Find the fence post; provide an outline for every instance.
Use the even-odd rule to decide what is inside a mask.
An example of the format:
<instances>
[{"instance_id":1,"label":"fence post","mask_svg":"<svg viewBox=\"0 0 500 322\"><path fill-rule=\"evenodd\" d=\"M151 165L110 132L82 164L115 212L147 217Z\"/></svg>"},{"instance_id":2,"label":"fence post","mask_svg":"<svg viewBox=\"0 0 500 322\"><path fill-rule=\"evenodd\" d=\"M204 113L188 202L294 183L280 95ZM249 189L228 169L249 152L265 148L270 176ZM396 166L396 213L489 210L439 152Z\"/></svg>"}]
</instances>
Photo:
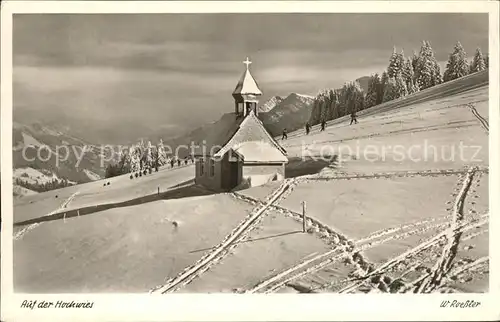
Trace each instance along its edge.
<instances>
[{"instance_id":1,"label":"fence post","mask_svg":"<svg viewBox=\"0 0 500 322\"><path fill-rule=\"evenodd\" d=\"M160 193L160 188L158 186L158 196Z\"/></svg>"},{"instance_id":2,"label":"fence post","mask_svg":"<svg viewBox=\"0 0 500 322\"><path fill-rule=\"evenodd\" d=\"M302 211L303 227L303 231L305 234L306 230L306 202L304 201L302 201Z\"/></svg>"}]
</instances>

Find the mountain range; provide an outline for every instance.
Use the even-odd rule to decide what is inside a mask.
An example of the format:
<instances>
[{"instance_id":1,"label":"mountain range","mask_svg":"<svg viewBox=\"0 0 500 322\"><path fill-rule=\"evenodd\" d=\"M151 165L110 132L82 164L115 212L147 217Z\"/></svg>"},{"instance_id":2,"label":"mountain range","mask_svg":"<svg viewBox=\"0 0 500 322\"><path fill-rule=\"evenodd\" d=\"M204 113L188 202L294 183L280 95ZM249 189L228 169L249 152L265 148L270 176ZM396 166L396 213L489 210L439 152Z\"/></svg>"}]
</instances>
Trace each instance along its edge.
<instances>
[{"instance_id":1,"label":"mountain range","mask_svg":"<svg viewBox=\"0 0 500 322\"><path fill-rule=\"evenodd\" d=\"M13 167L14 191L21 195L33 193L38 189L43 190L43 185L51 184L55 187L59 187L64 184L74 184L92 181L103 177L107 158L101 158L102 153L101 148L52 128L38 123L27 125L13 122Z\"/></svg>"}]
</instances>

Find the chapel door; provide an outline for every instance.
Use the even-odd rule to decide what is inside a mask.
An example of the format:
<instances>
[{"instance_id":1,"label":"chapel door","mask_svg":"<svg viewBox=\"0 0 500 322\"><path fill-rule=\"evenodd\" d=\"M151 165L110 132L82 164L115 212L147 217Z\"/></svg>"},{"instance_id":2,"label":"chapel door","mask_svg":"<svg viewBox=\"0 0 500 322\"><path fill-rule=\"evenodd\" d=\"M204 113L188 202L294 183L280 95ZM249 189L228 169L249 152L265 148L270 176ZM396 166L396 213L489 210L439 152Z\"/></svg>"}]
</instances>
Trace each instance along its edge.
<instances>
[{"instance_id":1,"label":"chapel door","mask_svg":"<svg viewBox=\"0 0 500 322\"><path fill-rule=\"evenodd\" d=\"M239 185L240 183L239 173L239 169L240 163L238 162L229 162L230 167L230 189L231 189Z\"/></svg>"}]
</instances>

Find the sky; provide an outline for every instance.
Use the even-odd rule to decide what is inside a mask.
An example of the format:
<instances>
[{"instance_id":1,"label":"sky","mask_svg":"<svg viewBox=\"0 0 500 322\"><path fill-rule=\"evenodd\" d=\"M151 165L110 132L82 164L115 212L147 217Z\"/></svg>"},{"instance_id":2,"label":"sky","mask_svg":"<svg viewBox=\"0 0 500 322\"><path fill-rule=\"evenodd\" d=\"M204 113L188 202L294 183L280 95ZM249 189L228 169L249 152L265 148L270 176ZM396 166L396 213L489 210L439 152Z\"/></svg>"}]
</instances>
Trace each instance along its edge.
<instances>
[{"instance_id":1,"label":"sky","mask_svg":"<svg viewBox=\"0 0 500 322\"><path fill-rule=\"evenodd\" d=\"M64 126L96 143L121 143L154 131L175 135L220 118L223 113L234 111L231 94L245 67L242 62L248 56L254 63L249 67L264 93L261 102L275 95L285 96L292 92L313 95L323 88L337 88L347 81L383 71L395 46L407 55L419 50L422 40L429 40L438 60L444 65L457 40L461 42L470 57L479 46L484 53L488 52L488 14L299 14L113 14L75 15L64 14L18 15L14 17L13 51L14 63L14 120L26 123L38 121Z\"/></svg>"}]
</instances>

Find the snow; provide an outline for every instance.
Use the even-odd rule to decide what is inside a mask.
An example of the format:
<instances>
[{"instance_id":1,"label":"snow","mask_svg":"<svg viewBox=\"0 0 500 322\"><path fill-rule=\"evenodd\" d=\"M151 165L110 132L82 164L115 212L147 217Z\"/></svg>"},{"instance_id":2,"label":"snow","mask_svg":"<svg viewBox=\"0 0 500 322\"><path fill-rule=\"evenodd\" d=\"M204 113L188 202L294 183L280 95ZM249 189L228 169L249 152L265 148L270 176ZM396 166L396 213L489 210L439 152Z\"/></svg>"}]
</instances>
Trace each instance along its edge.
<instances>
[{"instance_id":1,"label":"snow","mask_svg":"<svg viewBox=\"0 0 500 322\"><path fill-rule=\"evenodd\" d=\"M41 217L59 207L62 201L70 196L75 192L79 192L78 197L68 205L68 210L94 206L114 204L157 194L158 187L160 187L161 192L194 178L194 166L192 166L170 169L164 169L138 178L130 179L128 174L108 179L103 179L37 194L36 196L27 196L21 200L14 202L14 223ZM110 185L104 186L108 181Z\"/></svg>"},{"instance_id":2,"label":"snow","mask_svg":"<svg viewBox=\"0 0 500 322\"><path fill-rule=\"evenodd\" d=\"M83 170L89 179L93 181L98 180L102 179L101 178L99 175L87 169L85 169Z\"/></svg>"},{"instance_id":3,"label":"snow","mask_svg":"<svg viewBox=\"0 0 500 322\"><path fill-rule=\"evenodd\" d=\"M268 112L275 108L277 105L283 101L283 98L282 98L278 96L275 96L273 97L261 105L260 104L259 111L262 112Z\"/></svg>"},{"instance_id":4,"label":"snow","mask_svg":"<svg viewBox=\"0 0 500 322\"><path fill-rule=\"evenodd\" d=\"M295 188L290 197L283 201L280 205L297 212L301 211L301 201L306 201L308 215L317 219L326 224L336 228L347 236L358 239L364 237L375 231L392 227L408 222L412 222L435 216L442 217L448 214L446 202L451 199L451 194L458 179L457 176L444 176L439 178L429 177L400 178L386 179L358 179L322 182L312 182L301 184ZM432 191L428 188L432 186Z\"/></svg>"},{"instance_id":5,"label":"snow","mask_svg":"<svg viewBox=\"0 0 500 322\"><path fill-rule=\"evenodd\" d=\"M45 174L38 170L30 167L26 167L24 168L18 168L14 169L13 174L13 178L18 178L29 183L34 183L38 182L39 184L43 184L47 182L51 182L54 179L60 180L59 179L56 174L53 173L52 172L50 176ZM24 176L22 175L28 175L28 177Z\"/></svg>"},{"instance_id":6,"label":"snow","mask_svg":"<svg viewBox=\"0 0 500 322\"><path fill-rule=\"evenodd\" d=\"M233 149L233 147L238 146L247 142L257 142L261 141L263 142L272 143L277 151L283 154L282 159L283 159L285 152L281 146L274 139L267 131L262 123L252 111L241 122L237 130L229 139L229 141L225 141L223 147L213 156L218 157L223 156L229 149ZM268 150L268 153L275 153ZM207 144L207 148L212 145Z\"/></svg>"},{"instance_id":7,"label":"snow","mask_svg":"<svg viewBox=\"0 0 500 322\"><path fill-rule=\"evenodd\" d=\"M182 292L230 292L234 289L239 288L246 289L252 287L265 277L297 263L301 259L315 252L324 252L328 250L328 246L319 239L308 233L302 233L300 224L278 213L273 212L266 216L260 229L256 230L250 234L249 240L240 244L235 248L234 255L228 258L224 262L210 270L200 278L195 280L185 288Z\"/></svg>"},{"instance_id":8,"label":"snow","mask_svg":"<svg viewBox=\"0 0 500 322\"><path fill-rule=\"evenodd\" d=\"M307 99L313 99L316 97L309 95L302 94L296 93L295 93L296 95Z\"/></svg>"},{"instance_id":9,"label":"snow","mask_svg":"<svg viewBox=\"0 0 500 322\"><path fill-rule=\"evenodd\" d=\"M249 69L246 69L239 81L234 91L233 90L233 94L239 94L246 95L244 94L262 95L262 93L255 80L251 74Z\"/></svg>"},{"instance_id":10,"label":"snow","mask_svg":"<svg viewBox=\"0 0 500 322\"><path fill-rule=\"evenodd\" d=\"M45 145L34 138L30 135L24 132L22 132L22 134L24 146L35 146L39 147Z\"/></svg>"},{"instance_id":11,"label":"snow","mask_svg":"<svg viewBox=\"0 0 500 322\"><path fill-rule=\"evenodd\" d=\"M247 196L260 200L265 200L265 199L268 195L272 193L272 191L278 188L281 183L281 182L277 181L273 181L265 184L266 185L262 185L251 187L247 189L238 192L245 194L243 195Z\"/></svg>"},{"instance_id":12,"label":"snow","mask_svg":"<svg viewBox=\"0 0 500 322\"><path fill-rule=\"evenodd\" d=\"M14 184L13 187L13 191L14 195L20 196L27 196L37 194L37 192L20 186Z\"/></svg>"},{"instance_id":13,"label":"snow","mask_svg":"<svg viewBox=\"0 0 500 322\"><path fill-rule=\"evenodd\" d=\"M231 148L243 156L245 162L287 162L288 160L286 156L281 153L278 149L267 142L261 141L251 141L237 144Z\"/></svg>"},{"instance_id":14,"label":"snow","mask_svg":"<svg viewBox=\"0 0 500 322\"><path fill-rule=\"evenodd\" d=\"M253 174L249 176L250 180L250 187L254 187L263 185L267 183L272 182L276 175L277 174L265 175L259 175Z\"/></svg>"},{"instance_id":15,"label":"snow","mask_svg":"<svg viewBox=\"0 0 500 322\"><path fill-rule=\"evenodd\" d=\"M183 268L194 262L209 249L214 246L242 220L251 206L234 200L226 195L209 196L161 201L130 207L106 210L94 215L81 216L42 224L30 231L20 240L14 243L14 267L15 273L14 286L15 292L44 293L138 292L145 293L165 280L181 272Z\"/></svg>"},{"instance_id":16,"label":"snow","mask_svg":"<svg viewBox=\"0 0 500 322\"><path fill-rule=\"evenodd\" d=\"M300 157L305 146L316 156L327 146L339 147L342 143L352 149L342 153L342 162L333 163L321 172L324 180L297 178L296 184L277 205L301 214L301 201L306 201L306 214L334 238L344 235L359 248L365 264L353 263L353 253L326 243L318 236L321 232L301 233L301 222L273 208L249 235L249 240L240 243L223 258L182 288L179 292L231 292L238 288L248 289L257 283L333 248L348 259L346 263L334 262L296 281L307 287L329 282L339 282L354 272L364 273L367 263L377 268L393 260L397 264L383 272L386 278L397 278L407 269L419 263L430 270L442 254L443 244L436 243L421 253L406 257L401 255L440 233L451 223L451 209L464 175L439 173L438 169L460 171L472 165L488 168L488 133L478 120L464 104L477 101L478 112L487 118L488 90L484 87L451 96L442 95L434 100L359 116L359 124L349 126L344 119L331 122L323 133L315 128L307 137L300 131L290 134L285 146L290 157ZM236 228L256 206L249 201L238 200L229 193L165 200L147 201L160 185L162 191L187 182L194 177L194 166L172 170L166 169L131 181L127 175L21 198L14 201L14 222L37 218L57 209L67 198L79 192L67 207L68 212L83 208L96 209L90 215L45 222L35 227L14 242L14 287L16 291L37 292L146 292L192 265ZM461 143L482 147L476 156L480 161L470 162L472 152L467 152L464 160L430 160L415 162L408 158L396 160L394 151L380 148L399 145L405 148L421 144L426 140L438 147L448 147ZM488 223L463 233L453 268L489 255ZM466 221L488 212L488 174L480 172L474 178L464 204ZM489 278L487 263L481 270L449 284L458 289L470 292L487 290ZM237 192L263 200L267 199L280 183L274 182ZM375 160L356 156L356 147L362 150L369 146L375 147ZM240 148L251 154L259 151L257 144L241 144ZM108 204L111 209L101 210L94 206ZM420 272L413 268L411 278L418 278ZM423 156L422 151L414 150L414 157ZM369 177L375 173L388 175L384 177ZM122 204L133 200L137 205ZM342 247L349 243L340 239ZM425 174L432 169L436 174Z\"/></svg>"}]
</instances>

